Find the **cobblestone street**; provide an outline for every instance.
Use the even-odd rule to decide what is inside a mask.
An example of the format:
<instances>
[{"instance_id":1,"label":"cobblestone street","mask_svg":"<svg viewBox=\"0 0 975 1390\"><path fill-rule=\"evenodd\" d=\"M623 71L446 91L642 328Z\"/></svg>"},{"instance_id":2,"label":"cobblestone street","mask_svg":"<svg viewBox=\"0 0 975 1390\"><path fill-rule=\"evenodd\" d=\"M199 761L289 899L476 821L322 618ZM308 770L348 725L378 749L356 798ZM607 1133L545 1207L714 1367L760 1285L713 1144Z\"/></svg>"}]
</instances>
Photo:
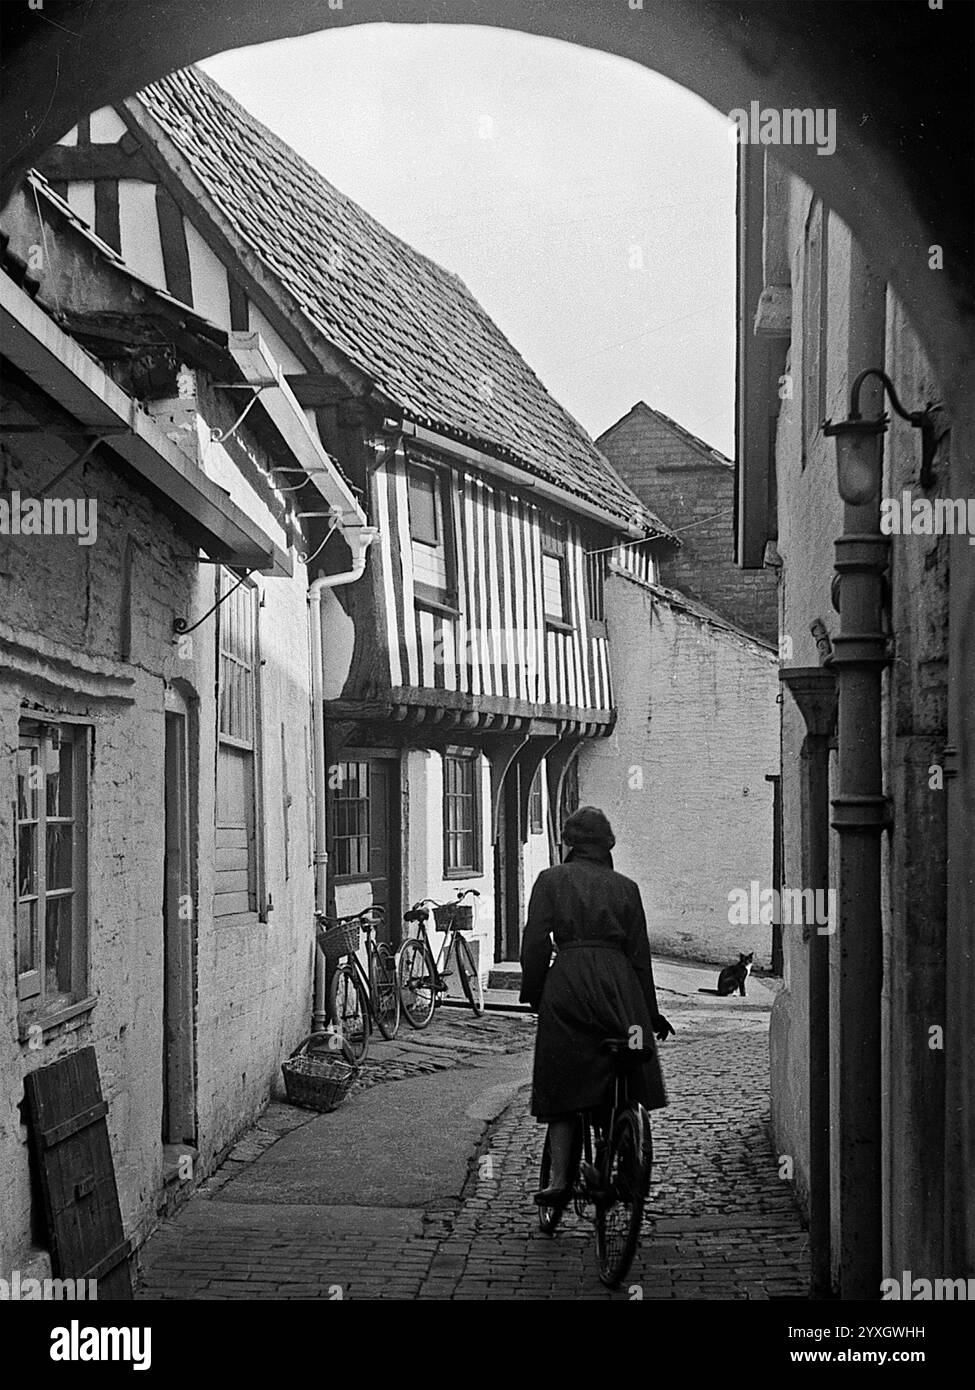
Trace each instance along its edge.
<instances>
[{"instance_id":1,"label":"cobblestone street","mask_svg":"<svg viewBox=\"0 0 975 1390\"><path fill-rule=\"evenodd\" d=\"M671 1105L653 1116L655 1159L651 1195L642 1244L624 1287L609 1293L596 1278L591 1226L568 1213L554 1240L540 1234L532 1204L543 1131L526 1112L534 1019L498 1013L476 1021L466 1011L443 1010L427 1033L405 1032L394 1044L376 1043L358 1089L334 1115L321 1117L275 1103L203 1188L152 1237L142 1252L141 1299L431 1298L436 1299L765 1299L805 1297L808 1242L787 1185L780 1180L768 1137L767 1025L772 992L753 980L747 1000L697 1000L693 991L704 973L685 967L672 969L677 989L667 990L668 965L658 967L662 1006L679 1031L663 1050Z\"/></svg>"}]
</instances>

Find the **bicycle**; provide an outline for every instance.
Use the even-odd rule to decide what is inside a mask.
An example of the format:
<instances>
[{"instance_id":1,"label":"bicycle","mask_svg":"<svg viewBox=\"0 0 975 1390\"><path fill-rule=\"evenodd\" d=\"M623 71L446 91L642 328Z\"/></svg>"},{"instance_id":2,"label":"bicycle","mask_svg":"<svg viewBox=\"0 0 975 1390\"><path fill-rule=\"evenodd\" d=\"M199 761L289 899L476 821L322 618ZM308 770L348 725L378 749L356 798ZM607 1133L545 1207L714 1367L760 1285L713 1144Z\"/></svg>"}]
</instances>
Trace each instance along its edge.
<instances>
[{"instance_id":1,"label":"bicycle","mask_svg":"<svg viewBox=\"0 0 975 1390\"><path fill-rule=\"evenodd\" d=\"M579 1217L594 1222L596 1256L601 1282L615 1288L627 1274L636 1251L652 1170L652 1139L649 1114L641 1103L628 1097L628 1071L645 1053L631 1049L628 1038L607 1038L603 1045L612 1052L615 1062L611 1104L607 1115L604 1107L577 1115L569 1184L565 1199L538 1204L539 1226L544 1233L553 1235L570 1201ZM539 1192L549 1189L551 1170L549 1139L546 1135L540 1167Z\"/></svg>"},{"instance_id":2,"label":"bicycle","mask_svg":"<svg viewBox=\"0 0 975 1390\"><path fill-rule=\"evenodd\" d=\"M387 1040L395 1039L400 1023L400 1003L395 952L387 943L374 940L376 929L386 919L382 907L372 907L361 913L339 918L318 917L317 937L319 946L332 968L327 995L327 1014L333 1033L348 1050L354 1061L361 1062L367 1053L373 1023ZM366 934L367 974L356 953L359 948L360 930Z\"/></svg>"},{"instance_id":3,"label":"bicycle","mask_svg":"<svg viewBox=\"0 0 975 1390\"><path fill-rule=\"evenodd\" d=\"M432 899L421 900L404 914L404 921L418 924L418 935L407 937L401 948L398 973L402 1011L412 1026L421 1030L428 1025L436 1008L448 990L449 964L451 953L455 956L463 992L475 1015L480 1016L484 1012L483 990L470 948L461 933L473 927L473 905L462 902L466 896L480 897L479 891L472 888L457 891L457 900L443 905ZM431 907L437 928L446 934L436 960L426 931Z\"/></svg>"}]
</instances>

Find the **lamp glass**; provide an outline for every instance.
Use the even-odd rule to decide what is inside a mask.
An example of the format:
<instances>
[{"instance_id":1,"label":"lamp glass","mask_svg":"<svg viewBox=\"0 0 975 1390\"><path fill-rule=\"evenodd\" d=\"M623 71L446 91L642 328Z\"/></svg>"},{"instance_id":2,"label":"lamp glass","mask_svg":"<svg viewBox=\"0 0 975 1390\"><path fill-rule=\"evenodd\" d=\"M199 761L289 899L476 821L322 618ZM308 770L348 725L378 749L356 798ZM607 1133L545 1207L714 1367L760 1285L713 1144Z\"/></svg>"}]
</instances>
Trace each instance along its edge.
<instances>
[{"instance_id":1,"label":"lamp glass","mask_svg":"<svg viewBox=\"0 0 975 1390\"><path fill-rule=\"evenodd\" d=\"M838 427L835 436L837 463L838 489L843 500L850 505L863 505L870 501L879 491L881 479L881 443L883 436L883 428L873 431L861 428L848 430Z\"/></svg>"}]
</instances>

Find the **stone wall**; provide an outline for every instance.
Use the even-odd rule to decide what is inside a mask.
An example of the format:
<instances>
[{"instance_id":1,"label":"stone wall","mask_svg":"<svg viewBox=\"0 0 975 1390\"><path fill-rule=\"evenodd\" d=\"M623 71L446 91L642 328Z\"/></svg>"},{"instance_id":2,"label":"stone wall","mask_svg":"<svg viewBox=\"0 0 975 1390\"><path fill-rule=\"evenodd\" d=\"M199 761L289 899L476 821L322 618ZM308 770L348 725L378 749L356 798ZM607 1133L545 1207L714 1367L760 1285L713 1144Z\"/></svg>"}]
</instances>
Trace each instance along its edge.
<instances>
[{"instance_id":1,"label":"stone wall","mask_svg":"<svg viewBox=\"0 0 975 1390\"><path fill-rule=\"evenodd\" d=\"M618 717L612 736L585 744L579 755L579 800L604 808L616 834L615 866L640 884L653 951L660 954L724 964L735 961L739 952L754 952L756 964L768 965L771 951L770 925L731 925L729 893L757 881L770 888L772 865L772 788L764 778L778 768L778 686L775 656L768 650L659 590L612 571L606 586L606 606Z\"/></svg>"},{"instance_id":2,"label":"stone wall","mask_svg":"<svg viewBox=\"0 0 975 1390\"><path fill-rule=\"evenodd\" d=\"M215 672L214 619L208 619L182 644L173 643L173 618L197 622L214 602L214 566L198 564L192 543L99 451L60 483L58 492L97 500L97 543L81 547L72 536L5 537L0 562L0 782L12 787L19 718L30 711L84 722L91 730L88 803L88 990L94 1006L31 1041L19 1038L11 914L3 912L5 965L0 972L0 1211L0 1274L24 1265L32 1243L43 1239L32 1206L22 1105L24 1074L90 1043L96 1049L126 1235L139 1241L154 1223L162 1189L164 747L168 692L178 691L190 712L191 829L196 859L196 1087L198 1178L259 1112L309 1017L313 894L306 809L308 692L305 578L257 580L262 596L262 773L266 883L274 907L267 917L214 927L212 905L214 852ZM19 436L0 456L0 492L33 495L60 470L42 435ZM14 900L12 801L0 797L0 902ZM54 416L47 401L21 384L18 403L40 419ZM284 861L284 816L290 818L287 874ZM130 593L125 576L127 546L131 558ZM283 765L293 803L286 809Z\"/></svg>"}]
</instances>

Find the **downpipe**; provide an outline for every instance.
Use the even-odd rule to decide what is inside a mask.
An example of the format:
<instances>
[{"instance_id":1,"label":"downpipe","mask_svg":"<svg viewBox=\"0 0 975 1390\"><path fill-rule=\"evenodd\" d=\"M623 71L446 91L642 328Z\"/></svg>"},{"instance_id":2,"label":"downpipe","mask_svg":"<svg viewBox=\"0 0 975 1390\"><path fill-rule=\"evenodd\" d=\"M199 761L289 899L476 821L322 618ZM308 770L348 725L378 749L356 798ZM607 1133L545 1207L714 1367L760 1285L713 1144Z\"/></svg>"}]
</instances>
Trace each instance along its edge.
<instances>
[{"instance_id":1,"label":"downpipe","mask_svg":"<svg viewBox=\"0 0 975 1390\"><path fill-rule=\"evenodd\" d=\"M323 681L323 654L321 624L322 592L342 587L359 579L364 573L369 546L379 533L376 528L365 526L348 526L342 531L353 552L353 565L348 571L316 577L309 586L308 601L311 673L314 807L314 888L316 913L325 913L327 909L327 867L326 762ZM313 1010L312 1028L316 1031L324 1030L327 1024L326 981L325 963L320 950L315 950Z\"/></svg>"},{"instance_id":2,"label":"downpipe","mask_svg":"<svg viewBox=\"0 0 975 1390\"><path fill-rule=\"evenodd\" d=\"M881 898L882 835L889 821L883 786L881 734L882 672L888 661L886 636L882 629L885 581L890 545L879 529L879 502L872 506L844 508L844 534L834 543L840 622L830 662L838 677L838 791L832 802L832 824L839 836L838 950L839 954L839 1026L838 1043L839 1295L842 1300L878 1300L882 1275L883 1180L882 1151L882 1010L883 948Z\"/></svg>"}]
</instances>

